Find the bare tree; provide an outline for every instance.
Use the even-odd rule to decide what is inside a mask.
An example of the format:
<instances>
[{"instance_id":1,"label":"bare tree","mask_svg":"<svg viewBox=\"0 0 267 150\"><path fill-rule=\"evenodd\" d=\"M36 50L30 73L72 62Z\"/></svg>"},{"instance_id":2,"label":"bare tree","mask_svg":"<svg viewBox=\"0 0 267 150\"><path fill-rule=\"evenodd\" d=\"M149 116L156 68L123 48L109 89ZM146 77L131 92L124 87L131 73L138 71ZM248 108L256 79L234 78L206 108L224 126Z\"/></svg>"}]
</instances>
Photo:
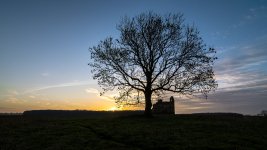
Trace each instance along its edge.
<instances>
[{"instance_id":1,"label":"bare tree","mask_svg":"<svg viewBox=\"0 0 267 150\"><path fill-rule=\"evenodd\" d=\"M98 84L103 88L104 92L115 89L119 91L120 96L115 97L116 102L122 104L132 104L145 103L145 115L151 116L152 98L154 94L162 94L169 92L184 94L203 93L205 96L210 91L217 87L212 67L215 59L215 55L216 51L212 48L207 47L200 36L198 31L194 26L184 25L184 19L182 14L169 14L163 17L150 11L149 13L143 13L133 18L124 17L117 28L120 32L120 37L114 40L112 37L109 37L99 43L99 45L89 48L93 62L88 64L92 67L93 78L98 80Z\"/></svg>"}]
</instances>

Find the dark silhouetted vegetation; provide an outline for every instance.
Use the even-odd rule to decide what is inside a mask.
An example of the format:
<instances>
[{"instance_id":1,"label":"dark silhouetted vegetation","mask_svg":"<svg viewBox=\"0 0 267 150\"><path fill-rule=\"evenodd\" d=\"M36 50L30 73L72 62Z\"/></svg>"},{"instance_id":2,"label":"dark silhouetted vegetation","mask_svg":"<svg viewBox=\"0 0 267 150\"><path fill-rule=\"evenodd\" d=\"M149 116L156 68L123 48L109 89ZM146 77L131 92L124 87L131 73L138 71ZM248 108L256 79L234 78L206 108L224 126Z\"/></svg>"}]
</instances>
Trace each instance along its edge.
<instances>
[{"instance_id":1,"label":"dark silhouetted vegetation","mask_svg":"<svg viewBox=\"0 0 267 150\"><path fill-rule=\"evenodd\" d=\"M24 116L35 117L35 116L40 117L62 117L66 118L71 117L90 117L94 118L101 117L116 117L121 116L138 115L143 114L143 111L136 111L138 110L133 111L129 110L130 111L96 111L78 110L31 110L29 111L25 111L23 114Z\"/></svg>"}]
</instances>

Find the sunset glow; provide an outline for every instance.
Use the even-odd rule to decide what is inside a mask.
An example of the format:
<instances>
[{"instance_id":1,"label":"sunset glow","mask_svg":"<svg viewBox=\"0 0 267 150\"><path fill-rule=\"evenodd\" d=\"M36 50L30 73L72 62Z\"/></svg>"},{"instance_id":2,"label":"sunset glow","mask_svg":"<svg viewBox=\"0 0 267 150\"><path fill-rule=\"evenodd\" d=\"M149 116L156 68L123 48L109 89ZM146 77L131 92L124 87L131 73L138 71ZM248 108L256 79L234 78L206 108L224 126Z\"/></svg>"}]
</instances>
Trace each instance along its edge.
<instances>
[{"instance_id":1,"label":"sunset glow","mask_svg":"<svg viewBox=\"0 0 267 150\"><path fill-rule=\"evenodd\" d=\"M111 111L121 110L119 109L118 108L114 106L115 107L112 107L106 110Z\"/></svg>"},{"instance_id":2,"label":"sunset glow","mask_svg":"<svg viewBox=\"0 0 267 150\"><path fill-rule=\"evenodd\" d=\"M162 1L158 0L136 1L123 0L111 1L94 0L90 1L35 1L29 0L23 1L0 1L0 74L0 112L22 112L26 110L41 109L94 110L108 110L143 109L144 106L117 108L113 97L118 93L109 92L100 97L101 88L96 80L92 79L91 68L87 65L91 60L88 48L96 45L99 41L111 36L117 38L119 34L116 28L122 17L126 15L131 17L150 10L160 14L175 13L180 12L184 13L186 23L195 25L199 30L206 44L216 48L218 60L214 63L215 76L219 85L216 91L210 93L207 100L194 96L187 96L175 95L176 113L211 112L237 112L247 114L256 114L262 110L267 109L267 28L267 1L256 0L246 1L223 1L204 0L200 2L193 0L187 1L183 0L179 1L173 0ZM161 95L167 101L172 95Z\"/></svg>"}]
</instances>

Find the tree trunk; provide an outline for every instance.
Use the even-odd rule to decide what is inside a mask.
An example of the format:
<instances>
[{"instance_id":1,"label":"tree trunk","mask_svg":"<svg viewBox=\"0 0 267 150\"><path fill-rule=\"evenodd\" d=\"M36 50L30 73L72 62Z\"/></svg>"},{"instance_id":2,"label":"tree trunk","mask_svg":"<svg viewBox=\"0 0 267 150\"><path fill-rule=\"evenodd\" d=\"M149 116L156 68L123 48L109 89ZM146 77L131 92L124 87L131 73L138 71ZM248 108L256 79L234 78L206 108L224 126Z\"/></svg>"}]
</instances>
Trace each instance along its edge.
<instances>
[{"instance_id":1,"label":"tree trunk","mask_svg":"<svg viewBox=\"0 0 267 150\"><path fill-rule=\"evenodd\" d=\"M152 93L151 91L146 91L144 92L145 98L145 112L144 113L146 117L152 117L152 113L151 109L152 105L151 99Z\"/></svg>"}]
</instances>

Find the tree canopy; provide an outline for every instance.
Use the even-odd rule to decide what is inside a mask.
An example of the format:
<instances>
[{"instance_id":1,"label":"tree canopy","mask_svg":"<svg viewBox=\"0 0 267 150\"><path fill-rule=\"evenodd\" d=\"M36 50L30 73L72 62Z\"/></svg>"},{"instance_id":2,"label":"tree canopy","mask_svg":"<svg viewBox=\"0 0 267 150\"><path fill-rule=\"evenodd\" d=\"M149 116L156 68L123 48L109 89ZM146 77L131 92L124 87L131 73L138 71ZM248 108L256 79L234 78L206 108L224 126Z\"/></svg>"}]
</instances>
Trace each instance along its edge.
<instances>
[{"instance_id":1,"label":"tree canopy","mask_svg":"<svg viewBox=\"0 0 267 150\"><path fill-rule=\"evenodd\" d=\"M117 27L120 34L119 38L108 37L102 41L96 46L89 48L93 62L88 64L92 67L93 78L98 80L98 84L102 87L104 91L115 90L119 90L119 96L114 98L118 104L132 104L145 103L145 113L150 116L151 113L152 101L153 95L163 94L168 92L180 94L186 94L201 93L205 95L210 91L216 88L217 84L214 78L213 65L215 58L215 49L211 47L207 47L200 36L199 32L194 25L188 25L184 23L184 18L182 14L170 14L163 16L152 12L144 13L132 18L124 17Z\"/></svg>"}]
</instances>

